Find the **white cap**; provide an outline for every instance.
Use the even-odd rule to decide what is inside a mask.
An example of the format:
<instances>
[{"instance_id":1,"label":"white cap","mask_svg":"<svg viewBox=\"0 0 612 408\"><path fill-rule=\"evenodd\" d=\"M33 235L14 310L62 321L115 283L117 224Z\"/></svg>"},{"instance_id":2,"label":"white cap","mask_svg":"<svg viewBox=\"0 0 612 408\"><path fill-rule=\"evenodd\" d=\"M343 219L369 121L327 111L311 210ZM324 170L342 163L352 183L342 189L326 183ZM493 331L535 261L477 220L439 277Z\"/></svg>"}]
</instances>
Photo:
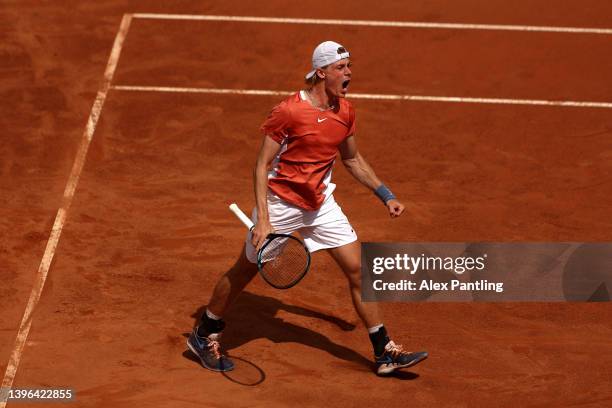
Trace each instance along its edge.
<instances>
[{"instance_id":1,"label":"white cap","mask_svg":"<svg viewBox=\"0 0 612 408\"><path fill-rule=\"evenodd\" d=\"M304 78L309 79L316 73L316 69L324 67L342 59L349 58L349 52L341 45L333 41L325 41L318 45L313 52L312 61L312 70Z\"/></svg>"}]
</instances>

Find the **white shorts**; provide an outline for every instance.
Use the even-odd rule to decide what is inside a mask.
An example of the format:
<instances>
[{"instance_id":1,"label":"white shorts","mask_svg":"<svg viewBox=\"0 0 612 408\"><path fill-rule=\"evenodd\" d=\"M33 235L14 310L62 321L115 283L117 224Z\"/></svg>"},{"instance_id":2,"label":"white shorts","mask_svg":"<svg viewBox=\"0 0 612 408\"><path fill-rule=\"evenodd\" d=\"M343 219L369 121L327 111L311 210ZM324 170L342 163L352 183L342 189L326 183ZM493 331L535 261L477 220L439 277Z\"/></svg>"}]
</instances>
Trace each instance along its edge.
<instances>
[{"instance_id":1,"label":"white shorts","mask_svg":"<svg viewBox=\"0 0 612 408\"><path fill-rule=\"evenodd\" d=\"M308 211L288 203L269 191L268 190L267 202L270 222L276 233L291 234L297 231L301 236L306 246L311 253L323 249L339 247L357 241L357 236L344 213L334 199L332 194L328 195L320 208L314 211ZM248 260L253 263L257 263L257 252L251 241L252 236L250 231L246 238L246 255ZM254 207L251 219L255 224L257 220L257 211Z\"/></svg>"}]
</instances>

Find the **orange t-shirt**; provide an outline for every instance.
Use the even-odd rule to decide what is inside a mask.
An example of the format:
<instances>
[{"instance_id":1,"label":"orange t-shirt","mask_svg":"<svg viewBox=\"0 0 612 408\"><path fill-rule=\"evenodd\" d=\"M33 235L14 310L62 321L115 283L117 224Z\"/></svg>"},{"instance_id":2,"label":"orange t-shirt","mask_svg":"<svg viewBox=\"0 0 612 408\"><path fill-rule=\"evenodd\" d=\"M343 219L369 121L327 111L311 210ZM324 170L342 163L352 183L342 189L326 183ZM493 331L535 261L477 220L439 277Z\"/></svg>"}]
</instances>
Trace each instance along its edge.
<instances>
[{"instance_id":1,"label":"orange t-shirt","mask_svg":"<svg viewBox=\"0 0 612 408\"><path fill-rule=\"evenodd\" d=\"M343 98L339 98L339 107L337 111L331 110L322 111L303 98L302 92L298 92L275 106L261 127L262 133L270 137L282 146L273 164L273 170L269 173L268 188L285 201L307 210L318 210L325 198L325 190L331 181L331 170L341 143L355 132L355 112L350 102Z\"/></svg>"}]
</instances>

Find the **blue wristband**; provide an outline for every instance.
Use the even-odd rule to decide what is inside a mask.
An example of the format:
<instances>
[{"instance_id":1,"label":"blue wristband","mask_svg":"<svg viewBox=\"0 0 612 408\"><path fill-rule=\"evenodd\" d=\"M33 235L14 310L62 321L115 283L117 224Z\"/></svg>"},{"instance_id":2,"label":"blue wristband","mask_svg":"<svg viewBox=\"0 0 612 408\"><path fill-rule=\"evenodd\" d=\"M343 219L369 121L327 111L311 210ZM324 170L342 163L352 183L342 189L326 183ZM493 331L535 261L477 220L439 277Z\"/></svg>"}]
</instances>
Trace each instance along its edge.
<instances>
[{"instance_id":1,"label":"blue wristband","mask_svg":"<svg viewBox=\"0 0 612 408\"><path fill-rule=\"evenodd\" d=\"M390 189L383 184L381 184L374 192L377 197L386 205L387 202L392 199L396 199L396 196L392 193Z\"/></svg>"}]
</instances>

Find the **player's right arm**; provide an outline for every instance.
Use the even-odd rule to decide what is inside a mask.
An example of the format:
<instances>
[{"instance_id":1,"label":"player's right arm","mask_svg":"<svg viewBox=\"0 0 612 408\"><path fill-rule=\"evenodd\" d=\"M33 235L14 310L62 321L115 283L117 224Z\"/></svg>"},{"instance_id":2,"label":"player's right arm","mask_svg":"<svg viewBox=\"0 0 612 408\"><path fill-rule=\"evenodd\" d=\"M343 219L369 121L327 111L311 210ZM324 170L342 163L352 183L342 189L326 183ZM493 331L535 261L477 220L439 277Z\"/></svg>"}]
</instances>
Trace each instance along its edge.
<instances>
[{"instance_id":1,"label":"player's right arm","mask_svg":"<svg viewBox=\"0 0 612 408\"><path fill-rule=\"evenodd\" d=\"M270 137L265 136L260 150L257 159L253 174L254 176L254 185L257 213L257 220L252 232L252 243L258 250L264 242L267 236L274 231L270 223L269 218L267 202L268 176L268 168L280 150L281 145Z\"/></svg>"}]
</instances>

